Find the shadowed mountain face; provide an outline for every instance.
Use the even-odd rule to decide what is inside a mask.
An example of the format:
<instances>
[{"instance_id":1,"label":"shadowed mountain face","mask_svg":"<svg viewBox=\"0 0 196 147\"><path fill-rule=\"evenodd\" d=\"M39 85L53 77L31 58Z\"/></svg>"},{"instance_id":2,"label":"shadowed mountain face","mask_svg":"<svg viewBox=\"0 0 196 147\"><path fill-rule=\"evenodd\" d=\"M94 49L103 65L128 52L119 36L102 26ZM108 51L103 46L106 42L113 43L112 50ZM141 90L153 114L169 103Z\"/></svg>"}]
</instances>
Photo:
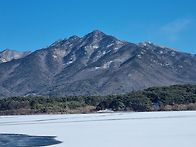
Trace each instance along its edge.
<instances>
[{"instance_id":1,"label":"shadowed mountain face","mask_svg":"<svg viewBox=\"0 0 196 147\"><path fill-rule=\"evenodd\" d=\"M117 94L145 88L153 86L163 86L177 84L196 83L196 56L190 54L178 52L172 49L155 45L153 43L147 42L136 44L118 40L114 37L105 34L99 31L94 31L83 37L73 36L67 39L58 41L46 48L38 50L23 58L0 64L0 97L34 95L64 96L65 95L100 95Z\"/></svg>"}]
</instances>

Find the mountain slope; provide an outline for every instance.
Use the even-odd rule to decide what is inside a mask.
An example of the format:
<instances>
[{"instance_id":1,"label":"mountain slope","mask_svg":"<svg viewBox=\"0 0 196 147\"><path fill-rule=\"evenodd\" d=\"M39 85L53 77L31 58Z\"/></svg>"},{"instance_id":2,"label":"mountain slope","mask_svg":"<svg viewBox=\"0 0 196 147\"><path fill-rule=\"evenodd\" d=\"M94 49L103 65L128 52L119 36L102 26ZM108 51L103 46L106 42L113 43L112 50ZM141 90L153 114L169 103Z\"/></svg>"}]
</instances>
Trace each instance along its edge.
<instances>
[{"instance_id":1,"label":"mountain slope","mask_svg":"<svg viewBox=\"0 0 196 147\"><path fill-rule=\"evenodd\" d=\"M175 84L196 83L196 56L190 54L178 52L174 50L165 47L161 47L148 42L137 44L121 41L112 36L107 35L97 30L88 34L83 37L73 36L67 39L61 40L54 43L47 48L38 50L23 58L0 64L0 97L27 95L55 95L59 96L68 95L103 95L123 93L153 86L171 85Z\"/></svg>"}]
</instances>

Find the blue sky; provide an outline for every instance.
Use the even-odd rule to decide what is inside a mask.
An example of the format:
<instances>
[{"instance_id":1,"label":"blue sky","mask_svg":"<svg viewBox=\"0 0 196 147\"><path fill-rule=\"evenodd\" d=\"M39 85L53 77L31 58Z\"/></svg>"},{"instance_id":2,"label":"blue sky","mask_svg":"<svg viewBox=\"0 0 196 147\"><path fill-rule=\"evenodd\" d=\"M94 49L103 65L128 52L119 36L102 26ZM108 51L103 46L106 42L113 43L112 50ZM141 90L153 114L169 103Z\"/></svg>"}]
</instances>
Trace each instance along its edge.
<instances>
[{"instance_id":1,"label":"blue sky","mask_svg":"<svg viewBox=\"0 0 196 147\"><path fill-rule=\"evenodd\" d=\"M7 48L23 51L28 50L34 50L45 47L56 40L68 37L72 35L77 35L81 36L87 34L93 30L98 29L106 33L114 36L120 39L136 43L146 41L151 41L157 44L174 48L180 51L193 53L196 54L196 0L116 0L0 0L0 50Z\"/></svg>"}]
</instances>

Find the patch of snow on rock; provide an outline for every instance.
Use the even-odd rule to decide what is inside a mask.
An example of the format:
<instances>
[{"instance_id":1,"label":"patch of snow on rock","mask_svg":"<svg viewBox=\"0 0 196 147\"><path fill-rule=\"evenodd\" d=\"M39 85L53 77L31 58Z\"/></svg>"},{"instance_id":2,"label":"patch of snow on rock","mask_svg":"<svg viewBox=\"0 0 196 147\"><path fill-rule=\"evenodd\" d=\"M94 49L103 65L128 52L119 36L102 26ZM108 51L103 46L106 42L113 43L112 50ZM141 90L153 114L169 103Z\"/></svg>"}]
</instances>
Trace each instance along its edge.
<instances>
[{"instance_id":1,"label":"patch of snow on rock","mask_svg":"<svg viewBox=\"0 0 196 147\"><path fill-rule=\"evenodd\" d=\"M114 43L110 43L112 44L107 45L107 49L108 48L114 45Z\"/></svg>"},{"instance_id":2,"label":"patch of snow on rock","mask_svg":"<svg viewBox=\"0 0 196 147\"><path fill-rule=\"evenodd\" d=\"M106 62L103 66L104 70L105 69L109 68L111 64L113 61L108 61L110 62Z\"/></svg>"}]
</instances>

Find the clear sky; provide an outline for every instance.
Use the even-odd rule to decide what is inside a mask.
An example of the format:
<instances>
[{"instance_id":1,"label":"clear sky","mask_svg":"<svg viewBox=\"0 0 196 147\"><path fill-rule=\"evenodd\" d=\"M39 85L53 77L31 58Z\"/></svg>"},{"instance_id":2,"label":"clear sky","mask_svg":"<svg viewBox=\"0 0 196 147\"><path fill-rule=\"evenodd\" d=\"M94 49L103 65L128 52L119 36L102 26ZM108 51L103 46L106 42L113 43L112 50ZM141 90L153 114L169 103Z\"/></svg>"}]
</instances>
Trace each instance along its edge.
<instances>
[{"instance_id":1,"label":"clear sky","mask_svg":"<svg viewBox=\"0 0 196 147\"><path fill-rule=\"evenodd\" d=\"M136 43L146 41L151 41L157 44L167 46L184 52L188 52L196 54L196 0L0 0L0 50L7 48L21 51L30 50L34 50L45 47L56 40L68 37L72 35L77 35L82 36L96 29L100 30L106 33L114 36L120 39Z\"/></svg>"}]
</instances>

